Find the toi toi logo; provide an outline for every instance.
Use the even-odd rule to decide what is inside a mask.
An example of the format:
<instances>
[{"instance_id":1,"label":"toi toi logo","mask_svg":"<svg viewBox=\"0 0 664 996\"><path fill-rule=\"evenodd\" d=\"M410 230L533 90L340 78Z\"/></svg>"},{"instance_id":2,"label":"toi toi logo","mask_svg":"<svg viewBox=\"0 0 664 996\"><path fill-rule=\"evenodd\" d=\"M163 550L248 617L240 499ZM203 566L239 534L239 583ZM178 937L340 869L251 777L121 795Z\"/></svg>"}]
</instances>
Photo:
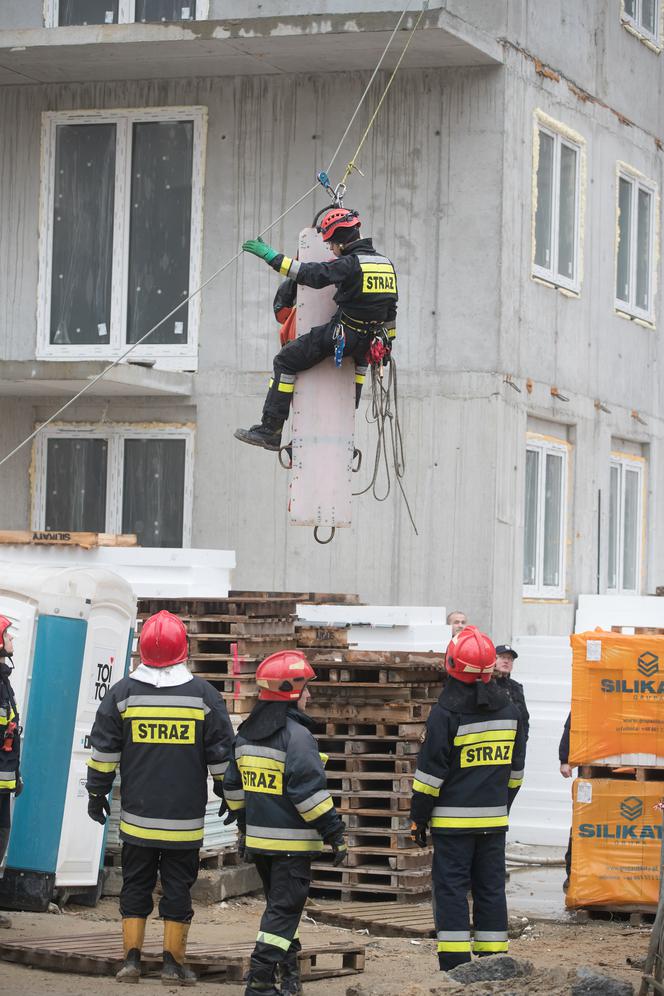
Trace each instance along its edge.
<instances>
[{"instance_id":1,"label":"toi toi logo","mask_svg":"<svg viewBox=\"0 0 664 996\"><path fill-rule=\"evenodd\" d=\"M642 815L644 807L642 800L636 797L627 797L620 803L620 811L622 816L626 819L632 821L636 820Z\"/></svg>"}]
</instances>

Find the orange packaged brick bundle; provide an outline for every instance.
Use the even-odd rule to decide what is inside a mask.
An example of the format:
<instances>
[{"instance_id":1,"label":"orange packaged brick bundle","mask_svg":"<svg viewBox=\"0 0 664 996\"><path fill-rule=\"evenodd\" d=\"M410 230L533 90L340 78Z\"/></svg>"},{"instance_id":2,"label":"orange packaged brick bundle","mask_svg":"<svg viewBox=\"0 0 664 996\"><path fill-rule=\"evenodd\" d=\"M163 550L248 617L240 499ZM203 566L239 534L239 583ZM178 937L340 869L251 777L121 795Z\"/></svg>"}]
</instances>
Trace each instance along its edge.
<instances>
[{"instance_id":1,"label":"orange packaged brick bundle","mask_svg":"<svg viewBox=\"0 0 664 996\"><path fill-rule=\"evenodd\" d=\"M664 636L645 634L629 635L598 631L575 634L570 638L573 654L572 695L572 713L569 762L573 765L590 764L664 766Z\"/></svg>"},{"instance_id":2,"label":"orange packaged brick bundle","mask_svg":"<svg viewBox=\"0 0 664 996\"><path fill-rule=\"evenodd\" d=\"M662 798L663 783L613 779L576 779L573 789L572 866L566 901L568 907L606 906L613 907L629 904L656 907L658 900L662 819L661 812L653 808Z\"/></svg>"}]
</instances>

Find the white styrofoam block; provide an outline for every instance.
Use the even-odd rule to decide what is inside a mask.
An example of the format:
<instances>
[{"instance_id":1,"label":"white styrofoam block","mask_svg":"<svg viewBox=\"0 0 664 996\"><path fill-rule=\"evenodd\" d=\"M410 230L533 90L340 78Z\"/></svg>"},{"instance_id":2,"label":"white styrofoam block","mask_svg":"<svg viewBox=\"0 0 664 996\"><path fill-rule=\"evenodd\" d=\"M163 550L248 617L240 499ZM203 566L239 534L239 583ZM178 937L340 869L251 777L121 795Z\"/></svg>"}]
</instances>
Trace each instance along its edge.
<instances>
[{"instance_id":1,"label":"white styrofoam block","mask_svg":"<svg viewBox=\"0 0 664 996\"><path fill-rule=\"evenodd\" d=\"M298 620L306 622L335 625L335 624L345 624L380 626L446 625L446 611L443 607L323 604L298 604L296 608Z\"/></svg>"},{"instance_id":2,"label":"white styrofoam block","mask_svg":"<svg viewBox=\"0 0 664 996\"><path fill-rule=\"evenodd\" d=\"M618 595L579 595L575 624L575 632L585 632L599 628L610 631L613 626L664 628L664 598L656 596Z\"/></svg>"},{"instance_id":3,"label":"white styrofoam block","mask_svg":"<svg viewBox=\"0 0 664 996\"><path fill-rule=\"evenodd\" d=\"M401 650L415 652L426 652L431 651L444 652L451 638L451 627L446 625L434 626L420 626L370 627L352 625L348 632L348 644L350 648L366 650Z\"/></svg>"},{"instance_id":4,"label":"white styrofoam block","mask_svg":"<svg viewBox=\"0 0 664 996\"><path fill-rule=\"evenodd\" d=\"M236 564L235 551L187 548L103 547L86 550L79 547L31 545L27 544L3 547L3 556L17 565L53 567L105 567L117 574L130 584L137 597L192 598L226 598L231 585L231 573Z\"/></svg>"},{"instance_id":5,"label":"white styrofoam block","mask_svg":"<svg viewBox=\"0 0 664 996\"><path fill-rule=\"evenodd\" d=\"M571 650L568 637L522 637L514 637L512 644L519 655L514 666L513 677L522 683L530 716L530 734L527 749L524 783L511 810L508 839L514 843L566 846L571 822L571 779L564 779L559 770L558 747L565 721L570 709L571 687Z\"/></svg>"}]
</instances>

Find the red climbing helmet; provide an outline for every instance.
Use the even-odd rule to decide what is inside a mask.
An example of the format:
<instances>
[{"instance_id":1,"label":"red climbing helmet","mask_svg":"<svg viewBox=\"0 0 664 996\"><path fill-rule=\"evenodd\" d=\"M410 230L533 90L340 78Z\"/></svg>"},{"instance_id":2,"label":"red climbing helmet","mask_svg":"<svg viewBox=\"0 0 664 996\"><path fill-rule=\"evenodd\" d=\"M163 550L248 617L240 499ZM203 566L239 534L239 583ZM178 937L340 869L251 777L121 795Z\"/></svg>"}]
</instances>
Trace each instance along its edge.
<instances>
[{"instance_id":1,"label":"red climbing helmet","mask_svg":"<svg viewBox=\"0 0 664 996\"><path fill-rule=\"evenodd\" d=\"M139 650L142 663L150 667L168 667L184 661L188 657L187 633L183 622L176 616L165 610L163 610L148 618L143 624L139 639Z\"/></svg>"},{"instance_id":2,"label":"red climbing helmet","mask_svg":"<svg viewBox=\"0 0 664 996\"><path fill-rule=\"evenodd\" d=\"M361 224L359 213L354 210L350 210L342 208L332 208L325 213L317 226L317 231L322 235L323 241L327 242L331 241L334 234L338 229L347 229L356 227Z\"/></svg>"},{"instance_id":3,"label":"red climbing helmet","mask_svg":"<svg viewBox=\"0 0 664 996\"><path fill-rule=\"evenodd\" d=\"M270 701L285 701L298 700L307 682L316 678L316 674L304 654L299 651L285 650L270 654L258 667L256 673L256 683L260 688L259 699Z\"/></svg>"},{"instance_id":4,"label":"red climbing helmet","mask_svg":"<svg viewBox=\"0 0 664 996\"><path fill-rule=\"evenodd\" d=\"M480 680L485 683L489 682L493 673L496 659L496 653L494 645L488 636L479 631L476 626L466 626L449 642L446 653L446 669L449 674L458 680L467 683L474 683Z\"/></svg>"},{"instance_id":5,"label":"red climbing helmet","mask_svg":"<svg viewBox=\"0 0 664 996\"><path fill-rule=\"evenodd\" d=\"M11 620L4 616L0 615L0 650L4 649L4 638L5 632L9 629L12 624Z\"/></svg>"}]
</instances>

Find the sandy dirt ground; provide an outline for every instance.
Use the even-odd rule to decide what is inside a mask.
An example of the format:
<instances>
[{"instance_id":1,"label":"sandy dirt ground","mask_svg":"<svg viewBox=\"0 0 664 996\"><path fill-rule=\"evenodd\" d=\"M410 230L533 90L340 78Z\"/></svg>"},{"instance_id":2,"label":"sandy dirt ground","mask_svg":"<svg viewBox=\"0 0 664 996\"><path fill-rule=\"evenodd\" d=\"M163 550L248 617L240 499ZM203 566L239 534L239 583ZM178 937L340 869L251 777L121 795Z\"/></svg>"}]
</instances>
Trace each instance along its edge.
<instances>
[{"instance_id":1,"label":"sandy dirt ground","mask_svg":"<svg viewBox=\"0 0 664 996\"><path fill-rule=\"evenodd\" d=\"M645 957L650 932L648 928L632 928L625 922L592 921L584 925L534 921L526 934L511 942L510 954L533 963L535 973L526 979L497 983L476 983L463 989L465 993L479 994L500 993L508 994L537 993L559 996L570 992L565 973L582 965L632 983L637 992L641 974L626 961ZM424 996L461 990L446 983L446 977L438 972L433 941L374 937L304 920L301 930L302 942L353 939L367 944L366 971L360 975L305 984L306 996L344 996L349 988L360 987L359 991L374 996ZM119 993L115 979L52 973L0 961L0 992L25 995L73 996ZM117 900L105 899L93 910L70 906L59 914L13 914L13 930L0 932L0 941L13 937L62 936L90 930L119 923ZM246 898L215 905L197 907L190 937L196 940L221 943L254 939L262 907L258 899ZM232 996L241 996L243 986L217 982L200 982L195 990L202 995L224 992ZM144 994L182 991L163 987L158 980L143 980L140 991ZM155 918L148 924L148 936L161 937L161 924Z\"/></svg>"}]
</instances>

